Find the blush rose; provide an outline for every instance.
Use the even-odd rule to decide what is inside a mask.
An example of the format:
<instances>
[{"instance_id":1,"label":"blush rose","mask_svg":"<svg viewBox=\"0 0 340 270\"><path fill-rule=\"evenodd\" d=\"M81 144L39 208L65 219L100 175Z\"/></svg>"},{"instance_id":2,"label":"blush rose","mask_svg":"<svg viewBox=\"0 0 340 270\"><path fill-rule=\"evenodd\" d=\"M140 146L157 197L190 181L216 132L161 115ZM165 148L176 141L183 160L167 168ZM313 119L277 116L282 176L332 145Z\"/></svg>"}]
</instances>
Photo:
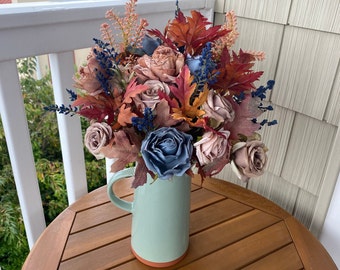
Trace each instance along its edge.
<instances>
[{"instance_id":1,"label":"blush rose","mask_svg":"<svg viewBox=\"0 0 340 270\"><path fill-rule=\"evenodd\" d=\"M87 128L84 139L84 143L88 150L98 159L104 158L104 156L101 152L101 149L109 143L113 136L112 128L106 123L99 123L97 122L92 124Z\"/></svg>"},{"instance_id":2,"label":"blush rose","mask_svg":"<svg viewBox=\"0 0 340 270\"><path fill-rule=\"evenodd\" d=\"M91 95L96 95L102 92L103 90L100 83L96 78L98 70L103 72L103 71L98 62L92 50L91 49L91 53L88 55L87 60L87 65L85 66L81 66L79 70L77 75L74 77L75 85L76 88L82 89Z\"/></svg>"},{"instance_id":3,"label":"blush rose","mask_svg":"<svg viewBox=\"0 0 340 270\"><path fill-rule=\"evenodd\" d=\"M154 109L155 105L160 101L158 93L160 90L168 95L170 92L169 86L165 83L162 82L158 80L148 80L143 84L147 86L148 86L148 90L140 94L139 94L133 98L137 106L141 106L140 107L143 112L146 107L148 107Z\"/></svg>"},{"instance_id":4,"label":"blush rose","mask_svg":"<svg viewBox=\"0 0 340 270\"><path fill-rule=\"evenodd\" d=\"M135 67L134 70L139 79L143 82L150 79L155 80L159 80L163 82L174 82L175 78L179 73L184 64L184 55L171 49L170 47L162 46L158 46L151 56L145 55L138 59L138 63Z\"/></svg>"},{"instance_id":5,"label":"blush rose","mask_svg":"<svg viewBox=\"0 0 340 270\"><path fill-rule=\"evenodd\" d=\"M267 162L266 147L262 142L257 140L245 142L239 142L234 145L232 149L232 155L233 157L231 162L231 166L234 171L240 180L246 181L253 177L257 177L262 175L266 166Z\"/></svg>"},{"instance_id":6,"label":"blush rose","mask_svg":"<svg viewBox=\"0 0 340 270\"><path fill-rule=\"evenodd\" d=\"M205 116L209 117L212 123L213 127L218 127L224 123L233 121L235 116L235 113L231 104L226 98L212 91L210 91L208 95L207 100L203 105L203 109L205 112Z\"/></svg>"},{"instance_id":7,"label":"blush rose","mask_svg":"<svg viewBox=\"0 0 340 270\"><path fill-rule=\"evenodd\" d=\"M196 154L198 159L201 166L214 162L215 160L226 156L227 155L229 156L230 149L230 145L228 141L229 136L231 132L224 130L222 130L218 133L210 131L204 133L202 139L195 143L194 146L196 150Z\"/></svg>"}]
</instances>

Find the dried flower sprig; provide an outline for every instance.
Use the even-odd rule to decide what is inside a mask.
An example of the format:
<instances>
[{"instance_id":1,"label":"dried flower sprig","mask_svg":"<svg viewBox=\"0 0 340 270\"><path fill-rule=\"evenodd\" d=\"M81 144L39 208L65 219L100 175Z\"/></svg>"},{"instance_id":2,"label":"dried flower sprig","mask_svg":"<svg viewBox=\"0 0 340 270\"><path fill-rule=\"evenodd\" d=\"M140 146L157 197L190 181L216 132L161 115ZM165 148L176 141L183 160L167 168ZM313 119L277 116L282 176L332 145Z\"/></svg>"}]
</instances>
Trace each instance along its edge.
<instances>
[{"instance_id":1,"label":"dried flower sprig","mask_svg":"<svg viewBox=\"0 0 340 270\"><path fill-rule=\"evenodd\" d=\"M245 53L247 53L253 55L257 61L263 61L265 58L265 53L262 51L246 50L245 49Z\"/></svg>"},{"instance_id":2,"label":"dried flower sprig","mask_svg":"<svg viewBox=\"0 0 340 270\"><path fill-rule=\"evenodd\" d=\"M223 50L226 48L226 49L230 49L234 44L239 35L239 33L237 29L237 23L236 16L234 12L235 11L230 11L226 13L225 17L225 21L224 25L222 25L221 29L229 31L228 32L228 34L221 37L217 40L215 42L214 46L214 50L213 52L217 58L221 55Z\"/></svg>"},{"instance_id":3,"label":"dried flower sprig","mask_svg":"<svg viewBox=\"0 0 340 270\"><path fill-rule=\"evenodd\" d=\"M109 42L114 47L118 47L120 51L125 52L137 48L141 48L142 37L143 38L145 34L145 30L148 25L147 19L141 18L138 24L138 15L135 9L137 0L131 0L126 3L125 10L125 16L121 17L111 9L106 12L106 18L109 19L113 27L121 33L122 40L119 44L115 44L116 40L113 35L109 25L108 24L104 24L101 26L102 36L105 40Z\"/></svg>"},{"instance_id":4,"label":"dried flower sprig","mask_svg":"<svg viewBox=\"0 0 340 270\"><path fill-rule=\"evenodd\" d=\"M71 106L73 105L68 105L62 104L60 105L55 104L47 106L46 107L45 105L44 110L51 112L58 112L60 114L68 115L72 116L76 114L78 110L78 108L76 107Z\"/></svg>"},{"instance_id":5,"label":"dried flower sprig","mask_svg":"<svg viewBox=\"0 0 340 270\"><path fill-rule=\"evenodd\" d=\"M114 37L112 31L112 30L109 24L107 23L102 23L100 27L101 37L103 41L105 41L110 44L111 47L114 47L115 45Z\"/></svg>"},{"instance_id":6,"label":"dried flower sprig","mask_svg":"<svg viewBox=\"0 0 340 270\"><path fill-rule=\"evenodd\" d=\"M78 110L78 107L73 106L69 104L70 105L60 104L62 105L53 104L52 105L46 106L45 105L44 110L52 112L57 112L60 114L68 115L72 116L76 114ZM69 95L69 100L73 102L74 101L76 100L78 96L77 93L70 89L66 89L66 90Z\"/></svg>"}]
</instances>

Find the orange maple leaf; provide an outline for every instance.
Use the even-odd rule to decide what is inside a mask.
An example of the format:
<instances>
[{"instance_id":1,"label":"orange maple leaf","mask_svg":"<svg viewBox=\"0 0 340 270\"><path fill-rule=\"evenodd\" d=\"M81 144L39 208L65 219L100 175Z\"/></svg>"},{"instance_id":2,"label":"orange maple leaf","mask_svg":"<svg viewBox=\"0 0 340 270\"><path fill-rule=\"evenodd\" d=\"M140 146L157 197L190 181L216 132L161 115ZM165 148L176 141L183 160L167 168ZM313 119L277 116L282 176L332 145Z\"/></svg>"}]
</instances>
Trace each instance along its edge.
<instances>
[{"instance_id":1,"label":"orange maple leaf","mask_svg":"<svg viewBox=\"0 0 340 270\"><path fill-rule=\"evenodd\" d=\"M131 109L131 107L130 103L132 102L132 98L148 89L148 86L144 85L137 84L137 79L135 78L131 80L126 89L122 103L122 104L119 109L118 120L117 118L118 123L122 126L125 126L132 123L132 117L137 117L137 113L136 115Z\"/></svg>"},{"instance_id":2,"label":"orange maple leaf","mask_svg":"<svg viewBox=\"0 0 340 270\"><path fill-rule=\"evenodd\" d=\"M177 86L170 86L170 90L176 99L171 102L173 112L172 117L178 120L184 120L192 126L201 127L205 121L203 121L202 117L205 113L205 111L198 108L207 100L207 98L209 91L206 85L203 90L196 94L196 83L193 83L194 78L195 77L191 76L189 68L185 65L177 79L176 77L176 82Z\"/></svg>"},{"instance_id":3,"label":"orange maple leaf","mask_svg":"<svg viewBox=\"0 0 340 270\"><path fill-rule=\"evenodd\" d=\"M131 111L131 107L126 104L123 104L119 109L118 120L117 118L118 123L122 126L126 126L127 124L131 124L132 122L132 117L137 117L137 115Z\"/></svg>"},{"instance_id":4,"label":"orange maple leaf","mask_svg":"<svg viewBox=\"0 0 340 270\"><path fill-rule=\"evenodd\" d=\"M200 53L203 48L207 42L212 42L222 36L226 35L230 31L225 29L221 29L221 25L215 26L208 28L206 26L211 24L206 17L203 16L200 12L193 10L191 13L192 17L185 17L181 11L179 12L177 17L169 24L167 31L167 35L178 47L185 46L185 54L195 55Z\"/></svg>"}]
</instances>

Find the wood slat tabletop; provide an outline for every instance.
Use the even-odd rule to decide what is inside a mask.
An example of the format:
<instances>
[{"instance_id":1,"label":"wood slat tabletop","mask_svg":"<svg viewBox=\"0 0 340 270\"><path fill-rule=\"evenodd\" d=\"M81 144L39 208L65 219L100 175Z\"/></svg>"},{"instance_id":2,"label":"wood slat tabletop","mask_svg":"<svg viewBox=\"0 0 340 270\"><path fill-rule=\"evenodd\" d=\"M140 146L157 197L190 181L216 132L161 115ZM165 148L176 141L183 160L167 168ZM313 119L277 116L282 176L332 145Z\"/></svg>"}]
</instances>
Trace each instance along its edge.
<instances>
[{"instance_id":1,"label":"wood slat tabletop","mask_svg":"<svg viewBox=\"0 0 340 270\"><path fill-rule=\"evenodd\" d=\"M285 269L289 270L300 269L323 269L331 270L337 268L330 256L320 243L307 229L288 213L278 206L261 196L234 184L216 179L207 179L202 186L199 178L194 178L192 183L191 200L190 233L190 243L188 252L184 259L170 269ZM34 246L26 260L22 269L26 270L81 269L114 269L118 270L135 269L151 269L151 267L142 264L135 258L130 249L131 214L124 211L114 206L109 200L104 186L86 195L62 212L46 229ZM130 183L127 179L116 183L115 192L127 200L133 200L133 190L129 188Z\"/></svg>"}]
</instances>

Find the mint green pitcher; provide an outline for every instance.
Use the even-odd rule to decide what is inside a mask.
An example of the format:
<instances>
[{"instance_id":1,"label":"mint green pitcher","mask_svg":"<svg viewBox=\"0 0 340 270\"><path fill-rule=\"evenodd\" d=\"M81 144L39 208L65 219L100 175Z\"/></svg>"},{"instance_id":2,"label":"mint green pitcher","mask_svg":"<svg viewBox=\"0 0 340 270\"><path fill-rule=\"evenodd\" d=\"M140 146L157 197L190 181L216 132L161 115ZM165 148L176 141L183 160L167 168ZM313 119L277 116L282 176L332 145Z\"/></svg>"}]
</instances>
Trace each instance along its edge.
<instances>
[{"instance_id":1,"label":"mint green pitcher","mask_svg":"<svg viewBox=\"0 0 340 270\"><path fill-rule=\"evenodd\" d=\"M135 168L128 168L116 173L115 173L108 183L108 195L113 204L122 209L132 213L131 245L132 251L138 260L149 266L158 267L167 267L175 264L181 260L185 255L189 244L190 195L191 189L191 178L187 175L179 176L175 176L168 180L164 180L158 179L155 181L148 175L147 183L135 189L133 202L129 202L121 199L114 193L112 187L114 183L124 178L134 176Z\"/></svg>"}]
</instances>

